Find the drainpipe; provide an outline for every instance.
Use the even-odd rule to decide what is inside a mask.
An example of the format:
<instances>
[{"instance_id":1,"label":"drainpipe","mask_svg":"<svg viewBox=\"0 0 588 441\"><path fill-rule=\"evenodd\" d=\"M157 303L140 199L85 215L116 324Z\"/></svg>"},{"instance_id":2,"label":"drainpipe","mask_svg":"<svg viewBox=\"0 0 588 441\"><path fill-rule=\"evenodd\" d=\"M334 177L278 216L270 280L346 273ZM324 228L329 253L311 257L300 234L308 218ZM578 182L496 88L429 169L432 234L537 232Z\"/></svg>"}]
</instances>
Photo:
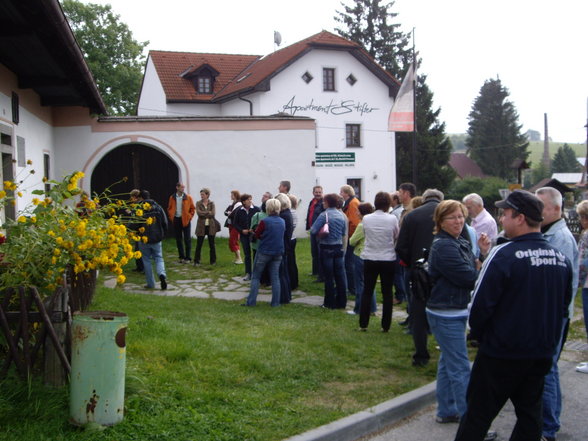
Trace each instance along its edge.
<instances>
[{"instance_id":1,"label":"drainpipe","mask_svg":"<svg viewBox=\"0 0 588 441\"><path fill-rule=\"evenodd\" d=\"M253 105L252 101L249 100L241 97L242 96L237 97L241 100L249 103L250 112L250 116L253 116Z\"/></svg>"}]
</instances>

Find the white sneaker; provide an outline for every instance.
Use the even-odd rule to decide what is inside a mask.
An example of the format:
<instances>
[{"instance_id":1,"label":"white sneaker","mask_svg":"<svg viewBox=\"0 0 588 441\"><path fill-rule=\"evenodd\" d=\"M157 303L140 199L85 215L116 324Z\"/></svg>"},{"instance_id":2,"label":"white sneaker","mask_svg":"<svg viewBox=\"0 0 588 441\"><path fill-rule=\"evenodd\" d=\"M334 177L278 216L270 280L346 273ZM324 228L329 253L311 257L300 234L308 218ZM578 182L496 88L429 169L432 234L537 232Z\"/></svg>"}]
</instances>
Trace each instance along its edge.
<instances>
[{"instance_id":1,"label":"white sneaker","mask_svg":"<svg viewBox=\"0 0 588 441\"><path fill-rule=\"evenodd\" d=\"M579 372L588 374L588 364L584 363L580 363L578 366L577 364L576 371Z\"/></svg>"},{"instance_id":2,"label":"white sneaker","mask_svg":"<svg viewBox=\"0 0 588 441\"><path fill-rule=\"evenodd\" d=\"M243 261L241 260L238 260L234 261L234 264L241 265L239 264L243 264Z\"/></svg>"}]
</instances>

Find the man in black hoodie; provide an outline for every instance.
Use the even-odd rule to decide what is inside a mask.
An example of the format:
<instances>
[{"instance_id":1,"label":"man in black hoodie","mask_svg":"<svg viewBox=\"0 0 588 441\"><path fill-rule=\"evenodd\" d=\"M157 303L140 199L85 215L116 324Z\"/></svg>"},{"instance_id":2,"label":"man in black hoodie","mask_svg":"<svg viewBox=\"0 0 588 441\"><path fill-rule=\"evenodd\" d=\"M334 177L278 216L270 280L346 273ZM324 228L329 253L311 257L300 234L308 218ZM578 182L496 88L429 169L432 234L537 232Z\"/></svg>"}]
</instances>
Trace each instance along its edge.
<instances>
[{"instance_id":1,"label":"man in black hoodie","mask_svg":"<svg viewBox=\"0 0 588 441\"><path fill-rule=\"evenodd\" d=\"M142 239L139 243L139 251L141 251L146 281L145 289L155 289L155 284L151 259L155 263L156 271L159 277L161 289L165 290L167 286L165 267L162 251L162 241L167 231L168 225L166 213L160 205L150 198L150 194L147 190L143 190L142 193L143 200L142 204L143 212L143 218L147 221L142 226L146 229L142 234Z\"/></svg>"}]
</instances>

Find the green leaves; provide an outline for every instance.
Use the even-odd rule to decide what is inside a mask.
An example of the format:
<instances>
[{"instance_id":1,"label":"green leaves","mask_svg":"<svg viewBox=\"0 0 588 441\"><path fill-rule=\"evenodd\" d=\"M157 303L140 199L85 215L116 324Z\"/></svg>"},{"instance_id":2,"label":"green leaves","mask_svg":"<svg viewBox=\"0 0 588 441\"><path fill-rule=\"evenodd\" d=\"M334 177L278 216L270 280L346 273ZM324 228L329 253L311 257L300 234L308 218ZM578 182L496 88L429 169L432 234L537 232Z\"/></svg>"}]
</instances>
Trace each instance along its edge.
<instances>
[{"instance_id":1,"label":"green leaves","mask_svg":"<svg viewBox=\"0 0 588 441\"><path fill-rule=\"evenodd\" d=\"M143 50L149 42L138 42L133 38L132 33L126 24L120 21L120 16L113 12L110 5L84 4L76 0L64 0L62 5L71 27L80 46L110 114L117 115L126 115L135 114L145 61Z\"/></svg>"}]
</instances>

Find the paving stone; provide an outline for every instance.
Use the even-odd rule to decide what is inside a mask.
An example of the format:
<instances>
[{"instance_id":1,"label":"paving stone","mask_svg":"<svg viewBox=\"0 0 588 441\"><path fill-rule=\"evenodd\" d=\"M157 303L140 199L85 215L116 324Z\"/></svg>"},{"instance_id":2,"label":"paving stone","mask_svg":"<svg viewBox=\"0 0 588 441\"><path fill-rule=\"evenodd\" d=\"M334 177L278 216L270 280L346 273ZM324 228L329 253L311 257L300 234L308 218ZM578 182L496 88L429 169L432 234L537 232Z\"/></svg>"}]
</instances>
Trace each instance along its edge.
<instances>
[{"instance_id":1,"label":"paving stone","mask_svg":"<svg viewBox=\"0 0 588 441\"><path fill-rule=\"evenodd\" d=\"M233 292L221 291L219 292L214 292L213 291L212 296L217 299L228 300L241 300L247 297L247 294L242 292Z\"/></svg>"},{"instance_id":2,"label":"paving stone","mask_svg":"<svg viewBox=\"0 0 588 441\"><path fill-rule=\"evenodd\" d=\"M106 278L104 282L104 286L108 288L115 288L117 284L116 279L117 278Z\"/></svg>"},{"instance_id":3,"label":"paving stone","mask_svg":"<svg viewBox=\"0 0 588 441\"><path fill-rule=\"evenodd\" d=\"M181 296L195 298L209 299L210 298L210 294L206 292L199 291L193 290L189 290L182 294L181 295Z\"/></svg>"},{"instance_id":4,"label":"paving stone","mask_svg":"<svg viewBox=\"0 0 588 441\"><path fill-rule=\"evenodd\" d=\"M191 280L190 283L197 284L213 283L213 279L209 278L201 278L203 279L199 279Z\"/></svg>"},{"instance_id":5,"label":"paving stone","mask_svg":"<svg viewBox=\"0 0 588 441\"><path fill-rule=\"evenodd\" d=\"M303 304L307 304L311 305L318 306L322 305L324 301L324 297L320 296L306 296L304 297L300 297L296 298L291 301L292 303Z\"/></svg>"}]
</instances>

